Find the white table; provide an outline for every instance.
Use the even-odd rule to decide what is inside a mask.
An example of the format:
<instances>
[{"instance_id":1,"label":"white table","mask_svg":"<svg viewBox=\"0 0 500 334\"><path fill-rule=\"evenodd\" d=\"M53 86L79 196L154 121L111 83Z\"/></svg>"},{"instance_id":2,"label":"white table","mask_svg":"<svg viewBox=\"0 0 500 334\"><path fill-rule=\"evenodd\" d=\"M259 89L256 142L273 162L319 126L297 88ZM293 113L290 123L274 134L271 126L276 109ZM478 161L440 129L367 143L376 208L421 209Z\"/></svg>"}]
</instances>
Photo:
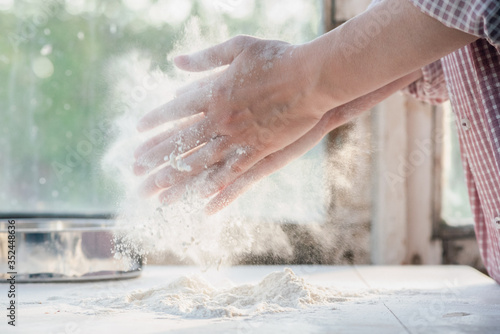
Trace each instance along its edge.
<instances>
[{"instance_id":1,"label":"white table","mask_svg":"<svg viewBox=\"0 0 500 334\"><path fill-rule=\"evenodd\" d=\"M332 306L311 307L307 309L275 314L265 314L247 317L200 319L188 319L135 310L103 314L95 316L72 312L72 306L64 307L64 298L83 298L111 291L115 292L144 289L168 282L188 273L201 271L193 267L147 266L140 278L130 280L86 283L32 284L17 284L19 304L16 327L7 326L6 315L1 316L0 333L73 333L163 333L167 332L188 333L419 333L500 333L500 286L488 277L469 267L459 266L291 266L292 270L310 283L353 291L357 289L380 289L379 293L369 298L358 298L336 303ZM215 285L222 285L229 280L235 283L256 283L271 272L283 270L284 266L240 266L203 273L203 277ZM1 284L0 289L1 307L4 311L7 299L6 284Z\"/></svg>"}]
</instances>

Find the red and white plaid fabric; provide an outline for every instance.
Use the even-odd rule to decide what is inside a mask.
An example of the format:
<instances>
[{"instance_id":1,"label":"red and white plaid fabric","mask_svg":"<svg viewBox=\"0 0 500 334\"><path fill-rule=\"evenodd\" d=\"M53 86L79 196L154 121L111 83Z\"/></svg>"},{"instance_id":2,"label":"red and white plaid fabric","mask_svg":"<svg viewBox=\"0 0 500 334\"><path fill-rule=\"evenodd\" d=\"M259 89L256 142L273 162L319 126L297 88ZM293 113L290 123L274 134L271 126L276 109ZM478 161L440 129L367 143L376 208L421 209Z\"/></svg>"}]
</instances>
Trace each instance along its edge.
<instances>
[{"instance_id":1,"label":"red and white plaid fabric","mask_svg":"<svg viewBox=\"0 0 500 334\"><path fill-rule=\"evenodd\" d=\"M500 0L409 0L424 12L447 26L481 37L477 41L450 54L440 60L423 68L423 79L409 86L406 91L420 99L433 103L439 103L449 99L456 117L462 157L472 210L474 217L476 235L482 257L489 274L500 284Z\"/></svg>"}]
</instances>

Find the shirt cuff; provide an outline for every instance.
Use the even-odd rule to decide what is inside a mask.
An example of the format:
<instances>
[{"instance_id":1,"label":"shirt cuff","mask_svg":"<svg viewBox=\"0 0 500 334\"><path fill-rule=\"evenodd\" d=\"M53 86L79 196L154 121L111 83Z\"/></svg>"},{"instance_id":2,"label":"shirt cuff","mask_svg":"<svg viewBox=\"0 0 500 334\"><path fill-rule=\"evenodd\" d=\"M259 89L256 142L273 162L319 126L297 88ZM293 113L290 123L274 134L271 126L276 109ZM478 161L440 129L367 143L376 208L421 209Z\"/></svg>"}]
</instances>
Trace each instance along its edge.
<instances>
[{"instance_id":1,"label":"shirt cuff","mask_svg":"<svg viewBox=\"0 0 500 334\"><path fill-rule=\"evenodd\" d=\"M449 98L448 91L441 63L441 59L422 68L423 77L411 84L402 91L422 101L424 101L433 104L440 104L447 101Z\"/></svg>"}]
</instances>

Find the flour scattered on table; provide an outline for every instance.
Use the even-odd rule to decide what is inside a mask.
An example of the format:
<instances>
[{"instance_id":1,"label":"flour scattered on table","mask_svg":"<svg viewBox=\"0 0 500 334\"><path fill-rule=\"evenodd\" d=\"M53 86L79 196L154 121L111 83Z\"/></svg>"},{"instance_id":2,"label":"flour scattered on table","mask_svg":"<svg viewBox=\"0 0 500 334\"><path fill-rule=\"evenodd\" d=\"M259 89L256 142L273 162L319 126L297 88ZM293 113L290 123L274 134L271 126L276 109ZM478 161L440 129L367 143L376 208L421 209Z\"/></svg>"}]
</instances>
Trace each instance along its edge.
<instances>
[{"instance_id":1,"label":"flour scattered on table","mask_svg":"<svg viewBox=\"0 0 500 334\"><path fill-rule=\"evenodd\" d=\"M359 297L363 294L350 294L338 291L334 289L310 284L295 274L292 270L287 268L280 272L274 272L270 274L257 284L247 284L217 289L199 275L184 276L166 285L144 290L137 290L121 296L84 300L78 303L86 308L91 308L97 313L107 313L112 309L116 310L135 309L145 312L152 312L179 316L187 318L207 318L244 316L268 313L279 313L345 301L353 297Z\"/></svg>"}]
</instances>

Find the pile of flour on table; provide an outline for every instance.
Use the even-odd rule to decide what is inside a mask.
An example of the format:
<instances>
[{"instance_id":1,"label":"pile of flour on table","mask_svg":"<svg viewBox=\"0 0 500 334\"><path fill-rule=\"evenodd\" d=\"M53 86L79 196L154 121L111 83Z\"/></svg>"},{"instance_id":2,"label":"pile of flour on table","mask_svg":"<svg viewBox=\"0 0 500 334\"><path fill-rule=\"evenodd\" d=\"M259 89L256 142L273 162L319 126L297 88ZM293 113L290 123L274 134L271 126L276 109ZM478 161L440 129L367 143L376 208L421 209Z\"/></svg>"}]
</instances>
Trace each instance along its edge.
<instances>
[{"instance_id":1,"label":"pile of flour on table","mask_svg":"<svg viewBox=\"0 0 500 334\"><path fill-rule=\"evenodd\" d=\"M179 316L186 318L205 318L246 316L267 313L276 313L302 309L312 306L328 305L333 303L345 301L352 297L361 297L359 293L351 294L324 287L309 284L290 269L287 268L279 272L273 272L256 284L247 284L225 288L216 288L198 275L184 276L166 285L144 290L135 290L124 295L123 293L115 297L95 298L80 301L79 305L91 309L96 313L107 313L112 310L128 310L133 309L150 312Z\"/></svg>"}]
</instances>

